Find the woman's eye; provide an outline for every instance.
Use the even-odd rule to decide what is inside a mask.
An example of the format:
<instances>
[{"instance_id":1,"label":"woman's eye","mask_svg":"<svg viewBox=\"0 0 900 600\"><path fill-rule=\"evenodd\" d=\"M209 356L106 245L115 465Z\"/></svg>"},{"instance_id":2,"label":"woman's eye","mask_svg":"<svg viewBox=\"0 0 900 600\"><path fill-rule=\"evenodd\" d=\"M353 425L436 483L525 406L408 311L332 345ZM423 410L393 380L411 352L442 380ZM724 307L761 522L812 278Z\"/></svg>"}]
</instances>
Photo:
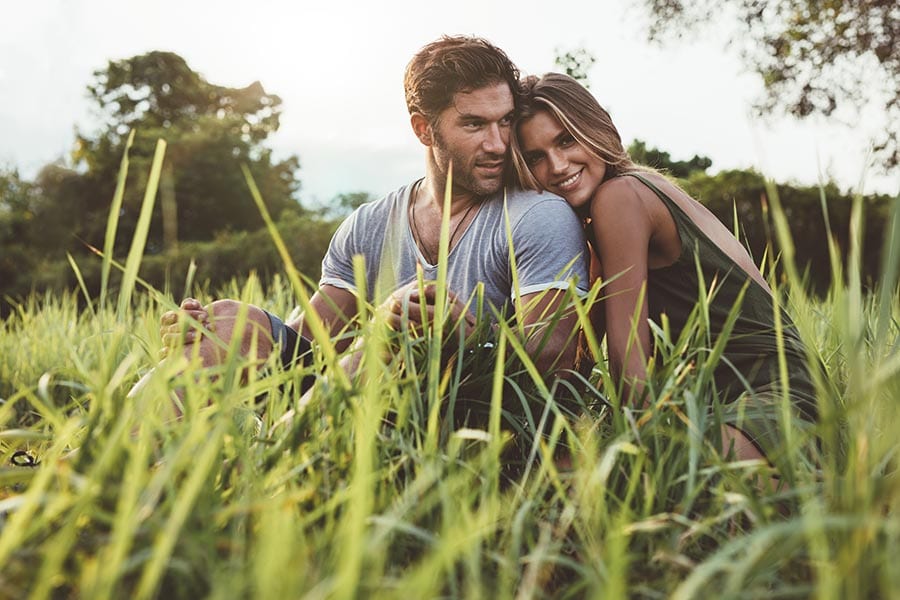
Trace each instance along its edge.
<instances>
[{"instance_id":1,"label":"woman's eye","mask_svg":"<svg viewBox=\"0 0 900 600\"><path fill-rule=\"evenodd\" d=\"M565 135L560 140L560 147L568 147L574 144L576 141L574 137L570 135Z\"/></svg>"},{"instance_id":2,"label":"woman's eye","mask_svg":"<svg viewBox=\"0 0 900 600\"><path fill-rule=\"evenodd\" d=\"M530 154L526 155L525 159L528 166L533 166L537 164L542 159L542 155L538 154Z\"/></svg>"}]
</instances>

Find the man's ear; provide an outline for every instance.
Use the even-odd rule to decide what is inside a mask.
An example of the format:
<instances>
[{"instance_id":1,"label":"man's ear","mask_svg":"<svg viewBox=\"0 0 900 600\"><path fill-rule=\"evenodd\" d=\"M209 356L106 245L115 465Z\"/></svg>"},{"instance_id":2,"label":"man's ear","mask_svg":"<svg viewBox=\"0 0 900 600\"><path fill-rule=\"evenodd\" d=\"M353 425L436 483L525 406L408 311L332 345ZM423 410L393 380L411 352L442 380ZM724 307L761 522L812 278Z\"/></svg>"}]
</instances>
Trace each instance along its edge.
<instances>
[{"instance_id":1,"label":"man's ear","mask_svg":"<svg viewBox=\"0 0 900 600\"><path fill-rule=\"evenodd\" d=\"M414 133L421 143L426 146L431 146L433 143L433 130L430 122L425 116L417 112L413 112L410 117L410 120Z\"/></svg>"}]
</instances>

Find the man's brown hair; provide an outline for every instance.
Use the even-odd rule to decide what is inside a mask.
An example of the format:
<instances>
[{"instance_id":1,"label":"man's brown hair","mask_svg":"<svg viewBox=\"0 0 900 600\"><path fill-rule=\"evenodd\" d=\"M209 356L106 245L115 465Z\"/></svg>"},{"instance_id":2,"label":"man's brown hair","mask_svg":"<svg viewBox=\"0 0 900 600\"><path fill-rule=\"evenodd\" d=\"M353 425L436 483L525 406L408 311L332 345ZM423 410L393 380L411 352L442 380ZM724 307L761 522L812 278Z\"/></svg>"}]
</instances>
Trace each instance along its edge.
<instances>
[{"instance_id":1,"label":"man's brown hair","mask_svg":"<svg viewBox=\"0 0 900 600\"><path fill-rule=\"evenodd\" d=\"M518 88L519 71L503 51L482 38L467 36L445 36L423 47L412 59L406 68L404 84L407 105L410 114L418 112L433 123L441 112L451 105L455 94L461 92L468 92L499 83L506 83L513 94Z\"/></svg>"}]
</instances>

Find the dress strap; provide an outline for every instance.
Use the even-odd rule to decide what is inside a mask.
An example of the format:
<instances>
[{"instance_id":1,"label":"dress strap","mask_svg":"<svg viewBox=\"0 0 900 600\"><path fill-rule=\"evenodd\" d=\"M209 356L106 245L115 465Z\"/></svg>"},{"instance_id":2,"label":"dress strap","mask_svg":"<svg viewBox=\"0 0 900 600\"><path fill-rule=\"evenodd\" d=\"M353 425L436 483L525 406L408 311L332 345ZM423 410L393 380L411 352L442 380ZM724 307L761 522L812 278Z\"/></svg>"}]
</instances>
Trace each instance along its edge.
<instances>
[{"instance_id":1,"label":"dress strap","mask_svg":"<svg viewBox=\"0 0 900 600\"><path fill-rule=\"evenodd\" d=\"M699 228L680 205L658 187L641 174L637 172L632 171L621 174L631 176L637 179L653 192L663 203L667 207L675 222L680 237L684 240L685 236L692 238L698 237Z\"/></svg>"}]
</instances>

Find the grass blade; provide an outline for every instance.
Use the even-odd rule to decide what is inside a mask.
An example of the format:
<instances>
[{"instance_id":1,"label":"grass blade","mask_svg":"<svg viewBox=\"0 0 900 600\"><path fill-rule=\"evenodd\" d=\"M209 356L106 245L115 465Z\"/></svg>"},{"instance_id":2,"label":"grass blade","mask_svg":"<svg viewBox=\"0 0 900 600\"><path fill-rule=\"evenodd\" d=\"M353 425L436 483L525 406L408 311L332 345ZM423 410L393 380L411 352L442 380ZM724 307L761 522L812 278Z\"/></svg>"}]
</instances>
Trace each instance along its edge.
<instances>
[{"instance_id":1,"label":"grass blade","mask_svg":"<svg viewBox=\"0 0 900 600\"><path fill-rule=\"evenodd\" d=\"M112 257L117 227L123 201L129 165L129 153L135 137L135 130L132 128L127 139L118 175L117 186L114 193L108 217L104 243L101 271L101 287L99 301L100 306L105 306Z\"/></svg>"},{"instance_id":2,"label":"grass blade","mask_svg":"<svg viewBox=\"0 0 900 600\"><path fill-rule=\"evenodd\" d=\"M157 143L149 177L140 213L125 266L119 297L118 308L118 313L122 315L126 314L126 309L130 304L148 234L166 148L166 142L160 138ZM104 252L104 260L109 261L111 257L110 253Z\"/></svg>"}]
</instances>

